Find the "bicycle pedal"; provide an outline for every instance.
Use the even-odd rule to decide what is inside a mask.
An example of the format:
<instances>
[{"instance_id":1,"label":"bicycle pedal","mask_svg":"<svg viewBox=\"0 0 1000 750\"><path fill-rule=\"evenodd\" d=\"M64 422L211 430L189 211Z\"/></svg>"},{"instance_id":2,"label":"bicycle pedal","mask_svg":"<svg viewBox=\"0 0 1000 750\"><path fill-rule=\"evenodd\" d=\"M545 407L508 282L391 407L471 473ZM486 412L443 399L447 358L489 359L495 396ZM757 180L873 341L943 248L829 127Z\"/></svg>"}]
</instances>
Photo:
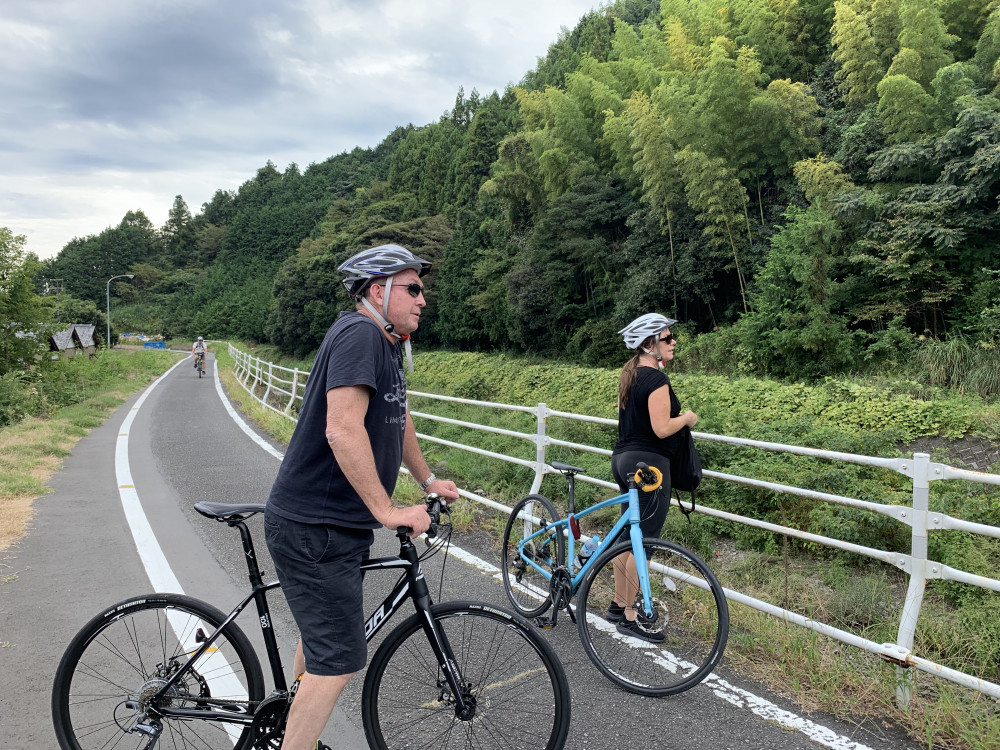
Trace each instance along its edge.
<instances>
[{"instance_id":1,"label":"bicycle pedal","mask_svg":"<svg viewBox=\"0 0 1000 750\"><path fill-rule=\"evenodd\" d=\"M534 622L537 627L541 629L553 629L555 625L554 619L541 617L536 617Z\"/></svg>"}]
</instances>

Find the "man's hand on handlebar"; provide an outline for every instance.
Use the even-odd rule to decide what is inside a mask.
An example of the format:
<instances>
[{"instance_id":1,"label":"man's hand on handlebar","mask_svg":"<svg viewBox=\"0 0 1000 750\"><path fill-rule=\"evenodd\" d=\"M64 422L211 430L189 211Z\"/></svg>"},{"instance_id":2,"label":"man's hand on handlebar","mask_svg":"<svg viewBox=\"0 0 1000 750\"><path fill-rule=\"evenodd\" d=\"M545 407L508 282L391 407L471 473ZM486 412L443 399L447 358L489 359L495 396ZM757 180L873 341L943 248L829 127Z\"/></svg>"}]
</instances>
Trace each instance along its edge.
<instances>
[{"instance_id":1,"label":"man's hand on handlebar","mask_svg":"<svg viewBox=\"0 0 1000 750\"><path fill-rule=\"evenodd\" d=\"M426 489L426 494L436 494L446 503L459 498L459 492L457 486L454 482L449 480L435 479Z\"/></svg>"},{"instance_id":2,"label":"man's hand on handlebar","mask_svg":"<svg viewBox=\"0 0 1000 750\"><path fill-rule=\"evenodd\" d=\"M394 507L382 521L384 526L394 531L402 527L408 527L408 536L414 538L427 531L431 522L426 505L422 504L404 507Z\"/></svg>"}]
</instances>

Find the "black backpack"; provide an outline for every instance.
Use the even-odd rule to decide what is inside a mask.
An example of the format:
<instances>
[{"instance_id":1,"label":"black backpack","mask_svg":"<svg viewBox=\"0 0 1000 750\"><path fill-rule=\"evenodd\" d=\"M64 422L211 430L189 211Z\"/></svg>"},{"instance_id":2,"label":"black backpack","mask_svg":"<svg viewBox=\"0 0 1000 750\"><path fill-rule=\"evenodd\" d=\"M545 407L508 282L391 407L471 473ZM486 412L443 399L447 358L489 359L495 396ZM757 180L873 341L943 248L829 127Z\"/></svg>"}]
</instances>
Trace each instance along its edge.
<instances>
[{"instance_id":1,"label":"black backpack","mask_svg":"<svg viewBox=\"0 0 1000 750\"><path fill-rule=\"evenodd\" d=\"M671 488L676 494L680 509L690 523L690 514L694 511L696 503L696 490L702 479L703 475L701 463L690 428L686 426L679 433L679 446L670 462ZM681 500L680 492L690 492L690 507L686 509Z\"/></svg>"}]
</instances>

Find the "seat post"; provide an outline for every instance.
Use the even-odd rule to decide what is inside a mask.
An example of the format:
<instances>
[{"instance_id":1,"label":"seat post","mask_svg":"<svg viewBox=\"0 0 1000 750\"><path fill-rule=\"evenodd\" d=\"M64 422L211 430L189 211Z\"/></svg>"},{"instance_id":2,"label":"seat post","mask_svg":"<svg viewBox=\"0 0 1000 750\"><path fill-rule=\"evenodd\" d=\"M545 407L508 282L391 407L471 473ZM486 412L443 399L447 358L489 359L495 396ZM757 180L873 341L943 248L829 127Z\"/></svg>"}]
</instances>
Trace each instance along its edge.
<instances>
[{"instance_id":1,"label":"seat post","mask_svg":"<svg viewBox=\"0 0 1000 750\"><path fill-rule=\"evenodd\" d=\"M262 579L255 553L252 537L243 520L238 521L230 524L236 526L239 530L247 563L249 578L251 585L255 587L262 585Z\"/></svg>"}]
</instances>

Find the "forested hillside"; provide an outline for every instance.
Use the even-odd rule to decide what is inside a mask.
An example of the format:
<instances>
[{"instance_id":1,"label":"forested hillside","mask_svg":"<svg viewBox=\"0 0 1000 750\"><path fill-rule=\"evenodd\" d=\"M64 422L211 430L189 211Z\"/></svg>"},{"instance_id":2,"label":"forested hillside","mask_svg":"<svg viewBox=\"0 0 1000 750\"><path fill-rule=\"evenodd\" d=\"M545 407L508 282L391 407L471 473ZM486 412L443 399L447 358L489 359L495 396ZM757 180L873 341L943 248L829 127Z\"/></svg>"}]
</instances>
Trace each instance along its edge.
<instances>
[{"instance_id":1,"label":"forested hillside","mask_svg":"<svg viewBox=\"0 0 1000 750\"><path fill-rule=\"evenodd\" d=\"M71 241L37 276L62 280L67 295L103 306L104 280L116 273L135 272L134 282L114 284L118 328L268 341L299 357L313 351L338 310L348 306L335 266L361 247L393 240L434 261L428 308L418 335L420 346L567 354L590 364L612 364L621 353L614 331L635 315L655 308L682 320L692 362L754 374L804 378L890 366L944 340L959 341L968 357L995 357L1000 321L1000 212L1000 3L984 0L621 0L589 14L556 41L516 88L484 95L460 90L452 107L435 124L399 126L377 147L344 153L306 167L265 165L235 192L220 191L193 216L179 195L166 225L158 230L138 210L100 234Z\"/></svg>"}]
</instances>

